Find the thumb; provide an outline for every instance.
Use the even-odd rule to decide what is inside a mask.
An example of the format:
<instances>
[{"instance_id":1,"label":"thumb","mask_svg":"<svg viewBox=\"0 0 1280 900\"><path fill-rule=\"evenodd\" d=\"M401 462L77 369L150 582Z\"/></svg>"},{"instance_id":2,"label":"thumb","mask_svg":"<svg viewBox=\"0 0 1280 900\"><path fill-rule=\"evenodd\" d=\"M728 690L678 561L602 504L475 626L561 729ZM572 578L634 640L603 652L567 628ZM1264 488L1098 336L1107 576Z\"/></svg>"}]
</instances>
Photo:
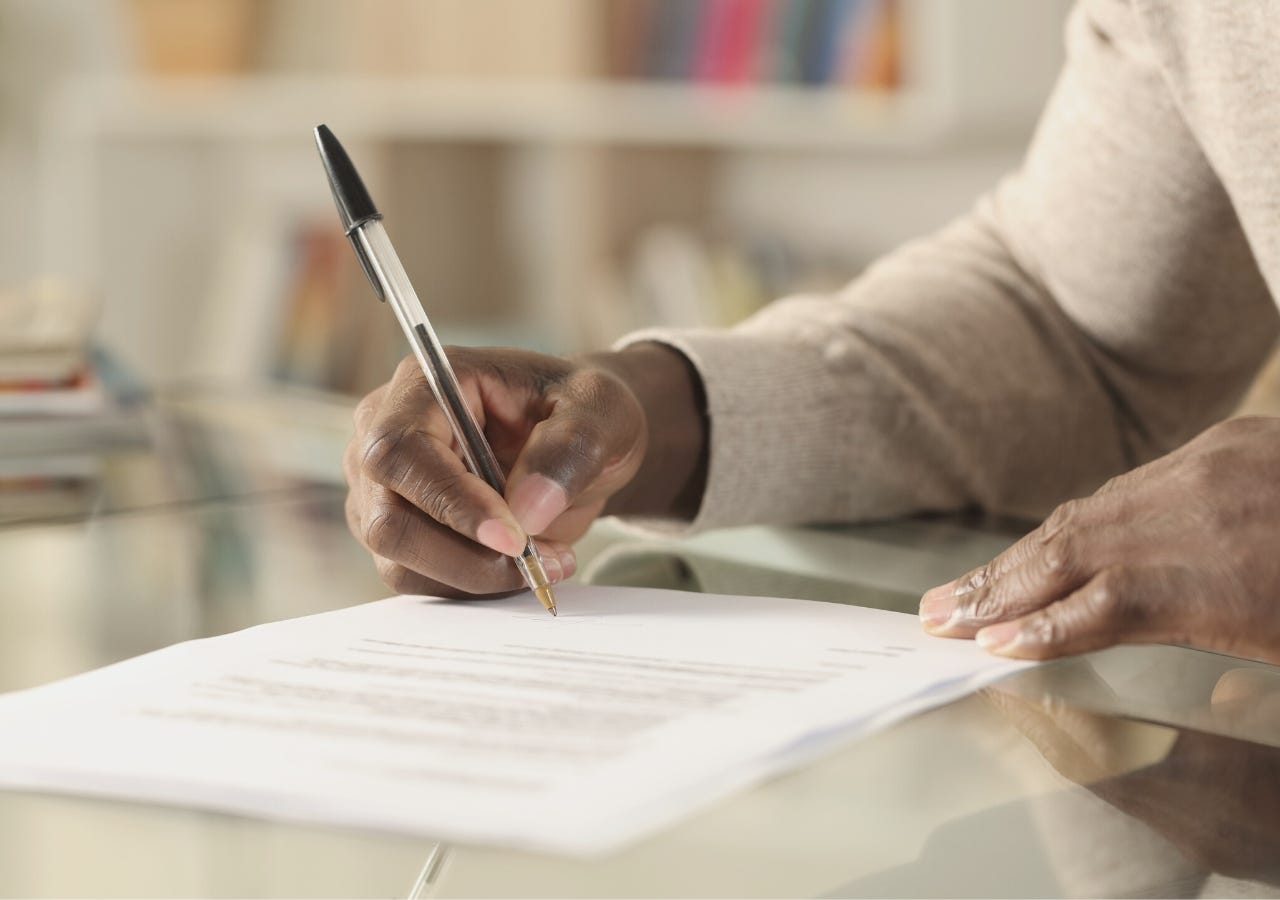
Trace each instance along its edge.
<instances>
[{"instance_id":1,"label":"thumb","mask_svg":"<svg viewBox=\"0 0 1280 900\"><path fill-rule=\"evenodd\" d=\"M605 499L629 481L638 469L646 444L645 417L633 393L611 374L596 369L576 373L562 387L551 408L550 415L534 427L513 466L507 483L506 500L516 520L528 534L538 535L569 509L597 504L602 507Z\"/></svg>"}]
</instances>

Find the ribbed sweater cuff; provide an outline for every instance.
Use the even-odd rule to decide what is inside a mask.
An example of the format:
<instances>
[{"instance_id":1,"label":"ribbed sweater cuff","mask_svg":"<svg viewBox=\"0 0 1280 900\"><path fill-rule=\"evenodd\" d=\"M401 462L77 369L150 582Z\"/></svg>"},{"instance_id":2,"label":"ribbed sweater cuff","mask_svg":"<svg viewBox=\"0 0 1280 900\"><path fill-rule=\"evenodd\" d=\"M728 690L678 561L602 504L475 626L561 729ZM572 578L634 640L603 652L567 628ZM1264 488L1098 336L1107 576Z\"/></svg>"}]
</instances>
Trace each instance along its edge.
<instances>
[{"instance_id":1,"label":"ribbed sweater cuff","mask_svg":"<svg viewBox=\"0 0 1280 900\"><path fill-rule=\"evenodd\" d=\"M832 374L813 345L772 335L767 337L736 331L704 329L688 330L652 329L627 335L614 346L616 350L641 342L658 342L678 350L690 361L703 381L709 420L709 463L706 486L699 512L691 523L643 521L633 523L668 534L741 524L815 521L839 505L842 433L839 415L827 398ZM826 501L815 507L813 497L822 496Z\"/></svg>"}]
</instances>

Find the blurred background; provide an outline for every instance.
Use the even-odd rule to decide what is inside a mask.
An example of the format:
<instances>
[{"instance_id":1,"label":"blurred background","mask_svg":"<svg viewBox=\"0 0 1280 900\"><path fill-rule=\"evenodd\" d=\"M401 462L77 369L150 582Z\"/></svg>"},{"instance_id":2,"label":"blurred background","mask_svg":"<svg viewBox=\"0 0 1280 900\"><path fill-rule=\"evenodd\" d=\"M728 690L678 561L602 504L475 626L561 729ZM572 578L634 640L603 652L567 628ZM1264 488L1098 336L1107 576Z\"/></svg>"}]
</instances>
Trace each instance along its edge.
<instances>
[{"instance_id":1,"label":"blurred background","mask_svg":"<svg viewBox=\"0 0 1280 900\"><path fill-rule=\"evenodd\" d=\"M407 349L390 312L375 300L343 235L311 137L314 125L327 122L355 157L426 307L446 342L515 344L559 353L601 347L639 325L727 325L789 291L837 287L895 245L943 225L1016 165L1063 59L1061 31L1069 0L0 0L0 691L32 686L184 640L386 596L367 553L347 531L341 461L356 397L387 379ZM422 861L421 847L236 820L6 796L0 810L0 892L7 896L354 896L406 889ZM908 525L848 536L741 536L685 554L611 552L631 535L592 530L576 549L597 582L823 597L911 609L921 588L991 558L1011 535ZM1216 679L1226 662L1170 661L1123 682L1166 716ZM1004 750L983 754L972 787L1007 781ZM889 839L930 823L973 792L890 826ZM689 843L700 860L712 844L733 850L720 834ZM761 863L782 879L791 871L768 852ZM598 896L603 882L586 880L577 891Z\"/></svg>"},{"instance_id":2,"label":"blurred background","mask_svg":"<svg viewBox=\"0 0 1280 900\"><path fill-rule=\"evenodd\" d=\"M342 234L311 138L315 124L328 123L356 158L425 305L446 343L513 344L560 354L603 347L629 330L648 325L728 325L787 292L837 287L893 246L945 224L1017 163L1063 57L1061 31L1068 0L231 0L0 0L0 439L21 464L0 460L0 505L14 509L20 491L85 480L69 450L139 440L138 399L185 397L198 385L227 409L271 423L308 416L325 424L334 440L287 454L295 466L334 482L353 399L386 380L406 349L391 314L377 304Z\"/></svg>"},{"instance_id":3,"label":"blurred background","mask_svg":"<svg viewBox=\"0 0 1280 900\"><path fill-rule=\"evenodd\" d=\"M880 254L960 213L1016 163L1061 61L1066 0L194 0L0 0L0 570L1 689L34 684L181 640L385 595L366 553L346 531L341 461L356 397L385 380L407 350L389 311L375 300L343 235L312 140L313 126L327 122L355 157L424 302L446 342L515 344L559 353L601 347L637 325L730 323L789 291L839 286ZM28 856L15 849L7 870L22 871ZM42 871L66 870L60 849Z\"/></svg>"},{"instance_id":4,"label":"blurred background","mask_svg":"<svg viewBox=\"0 0 1280 900\"><path fill-rule=\"evenodd\" d=\"M312 142L311 127L325 121L348 146L365 176L426 306L449 342L520 344L559 353L602 346L638 325L728 324L788 290L839 285L882 251L946 222L1015 163L1061 60L1061 0L362 0L0 0L0 256L0 286L7 305L40 294L44 305L90 303L93 342L148 386L199 379L290 383L354 396L383 381L404 351L390 315L376 305L342 237Z\"/></svg>"}]
</instances>

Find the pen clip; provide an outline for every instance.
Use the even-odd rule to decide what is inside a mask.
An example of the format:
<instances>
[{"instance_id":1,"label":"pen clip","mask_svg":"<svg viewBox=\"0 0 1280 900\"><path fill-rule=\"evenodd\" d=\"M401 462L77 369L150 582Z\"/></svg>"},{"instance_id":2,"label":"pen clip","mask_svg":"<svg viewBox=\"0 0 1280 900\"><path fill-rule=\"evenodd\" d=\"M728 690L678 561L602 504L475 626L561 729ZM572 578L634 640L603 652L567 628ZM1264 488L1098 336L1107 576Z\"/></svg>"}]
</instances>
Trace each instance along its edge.
<instances>
[{"instance_id":1,"label":"pen clip","mask_svg":"<svg viewBox=\"0 0 1280 900\"><path fill-rule=\"evenodd\" d=\"M347 232L348 237L363 270L374 289L375 293L380 301L385 302L386 298L382 285L377 277L374 269L358 237L359 225Z\"/></svg>"}]
</instances>

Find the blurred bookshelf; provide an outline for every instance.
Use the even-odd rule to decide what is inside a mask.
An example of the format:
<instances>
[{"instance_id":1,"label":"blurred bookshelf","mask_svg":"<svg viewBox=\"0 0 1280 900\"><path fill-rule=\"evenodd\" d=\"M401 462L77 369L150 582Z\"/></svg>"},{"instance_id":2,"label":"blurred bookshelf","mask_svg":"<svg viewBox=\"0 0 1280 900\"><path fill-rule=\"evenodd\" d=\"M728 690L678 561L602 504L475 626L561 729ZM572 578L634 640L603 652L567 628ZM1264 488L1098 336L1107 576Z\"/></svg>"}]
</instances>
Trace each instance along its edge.
<instances>
[{"instance_id":1,"label":"blurred bookshelf","mask_svg":"<svg viewBox=\"0 0 1280 900\"><path fill-rule=\"evenodd\" d=\"M158 380L278 381L356 395L385 379L404 350L392 319L376 306L340 234L310 140L313 125L326 121L354 152L429 311L447 342L519 344L556 353L604 345L632 328L653 324L727 325L789 289L835 285L853 273L849 264L797 249L789 236L739 223L733 166L741 159L895 158L938 152L950 145L1023 128L1041 93L961 46L1020 20L1051 19L1055 45L1060 10L1003 0L586 0L420 0L380 0L363 5L277 1L272 22L255 21L256 6L222 0L237 18L218 34L279 35L310 26L326 63L288 61L289 49L233 46L195 54L188 68L167 49L201 37L142 30L141 71L66 81L46 109L42 129L42 217L48 265L104 288L104 340L126 344L144 332L152 340L122 353L138 372ZM153 197L139 197L120 171L154 180ZM134 0L138 16L157 0Z\"/></svg>"},{"instance_id":2,"label":"blurred bookshelf","mask_svg":"<svg viewBox=\"0 0 1280 900\"><path fill-rule=\"evenodd\" d=\"M294 136L326 118L341 119L344 132L352 137L517 142L568 142L721 148L845 150L910 148L943 136L950 121L943 97L912 89L863 91L767 84L756 86L599 81L533 84L363 76L316 77L244 75L185 79L129 78L72 82L59 99L62 123L70 135L119 140L270 140Z\"/></svg>"}]
</instances>

